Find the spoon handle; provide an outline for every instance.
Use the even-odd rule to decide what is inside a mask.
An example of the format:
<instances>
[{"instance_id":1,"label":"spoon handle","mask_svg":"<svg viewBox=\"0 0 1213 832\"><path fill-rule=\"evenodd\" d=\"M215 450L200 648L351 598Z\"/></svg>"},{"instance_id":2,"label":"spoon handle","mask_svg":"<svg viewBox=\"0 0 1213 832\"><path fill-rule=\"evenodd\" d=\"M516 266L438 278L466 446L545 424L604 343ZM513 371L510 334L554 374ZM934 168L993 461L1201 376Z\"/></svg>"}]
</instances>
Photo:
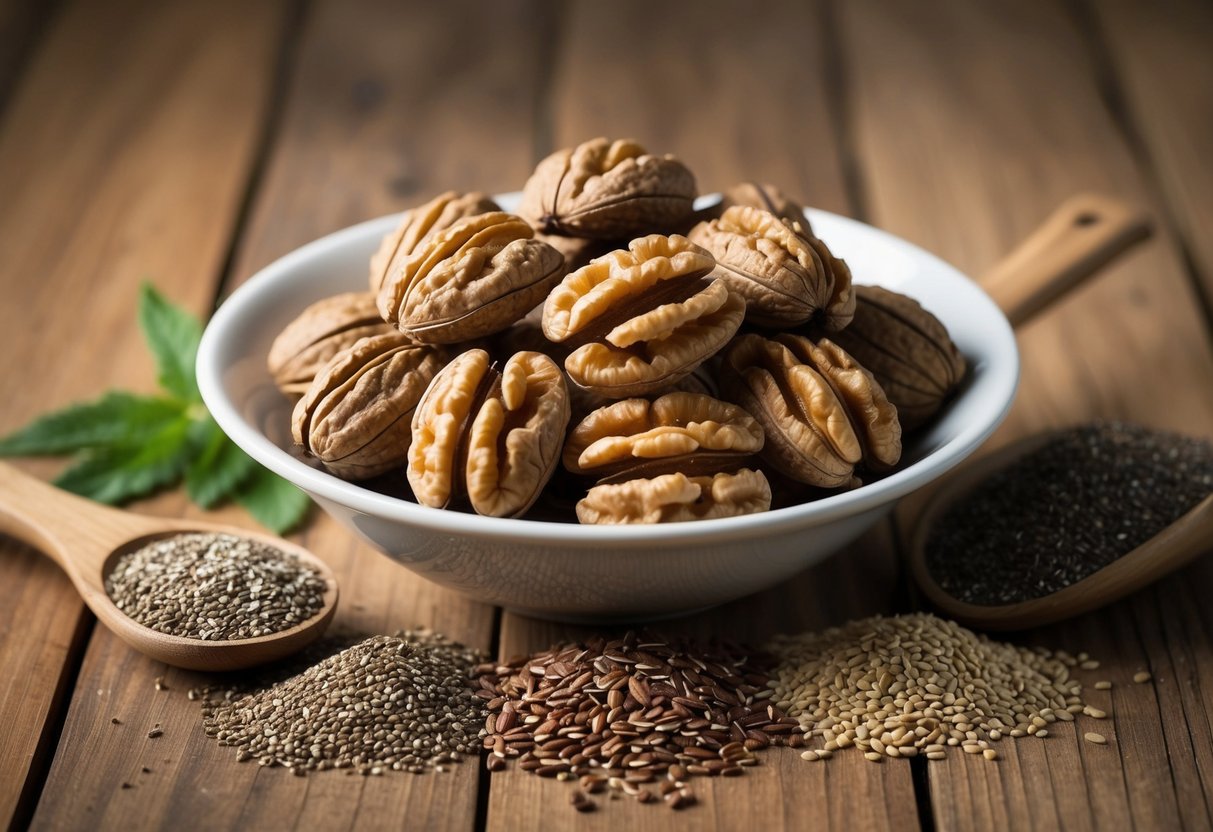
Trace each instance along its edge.
<instances>
[{"instance_id":1,"label":"spoon handle","mask_svg":"<svg viewBox=\"0 0 1213 832\"><path fill-rule=\"evenodd\" d=\"M100 562L115 544L131 536L134 529L121 513L64 491L33 477L6 463L0 463L0 531L35 547L55 561L73 578L100 574Z\"/></svg>"},{"instance_id":2,"label":"spoon handle","mask_svg":"<svg viewBox=\"0 0 1213 832\"><path fill-rule=\"evenodd\" d=\"M1012 325L1018 327L1090 277L1124 251L1151 236L1152 226L1149 215L1140 207L1113 197L1097 194L1080 194L1062 203L1039 228L982 277L980 283L1004 312Z\"/></svg>"}]
</instances>

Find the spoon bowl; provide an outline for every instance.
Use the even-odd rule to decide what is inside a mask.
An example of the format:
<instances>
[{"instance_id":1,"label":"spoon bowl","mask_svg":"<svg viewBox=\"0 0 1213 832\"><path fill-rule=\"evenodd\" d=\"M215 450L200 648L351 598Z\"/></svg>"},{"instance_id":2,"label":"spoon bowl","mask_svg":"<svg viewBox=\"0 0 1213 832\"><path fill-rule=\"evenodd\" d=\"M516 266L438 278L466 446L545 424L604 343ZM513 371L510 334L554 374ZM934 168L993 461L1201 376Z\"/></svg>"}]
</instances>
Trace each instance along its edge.
<instances>
[{"instance_id":1,"label":"spoon bowl","mask_svg":"<svg viewBox=\"0 0 1213 832\"><path fill-rule=\"evenodd\" d=\"M35 547L59 564L96 617L128 645L152 658L177 667L203 671L235 670L262 664L294 653L322 635L336 611L338 596L337 581L328 566L308 550L283 539L237 527L191 520L150 517L113 509L57 489L6 464L0 463L0 530ZM151 542L185 533L224 533L260 542L296 556L322 576L327 585L321 610L307 620L280 632L246 639L209 641L165 634L137 622L118 609L105 591L105 578L121 556Z\"/></svg>"},{"instance_id":2,"label":"spoon bowl","mask_svg":"<svg viewBox=\"0 0 1213 832\"><path fill-rule=\"evenodd\" d=\"M909 558L911 571L917 585L936 608L962 623L990 630L1018 630L1041 626L1079 615L1111 603L1185 565L1201 554L1213 550L1213 494L1207 497L1155 536L1088 576L1058 591L1033 599L1001 605L983 605L964 602L945 591L934 578L927 564L927 544L934 526L957 501L973 493L974 489L991 476L1040 449L1056 436L1057 432L1047 432L1022 439L971 463L945 482L931 497L920 513L910 540Z\"/></svg>"}]
</instances>

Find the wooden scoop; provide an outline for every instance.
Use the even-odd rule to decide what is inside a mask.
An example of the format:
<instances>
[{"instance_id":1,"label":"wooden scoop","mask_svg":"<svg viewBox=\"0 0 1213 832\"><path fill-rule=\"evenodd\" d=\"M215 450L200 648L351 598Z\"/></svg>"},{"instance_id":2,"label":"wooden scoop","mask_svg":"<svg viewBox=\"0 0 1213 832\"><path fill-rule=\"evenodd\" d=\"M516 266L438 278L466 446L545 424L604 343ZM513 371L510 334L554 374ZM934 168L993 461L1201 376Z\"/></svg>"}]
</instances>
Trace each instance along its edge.
<instances>
[{"instance_id":1,"label":"wooden scoop","mask_svg":"<svg viewBox=\"0 0 1213 832\"><path fill-rule=\"evenodd\" d=\"M1025 456L1035 452L1057 435L1054 431L1022 439L974 462L952 477L933 495L919 516L910 544L909 557L912 574L918 586L934 606L962 623L993 630L1017 630L1040 626L1075 616L1113 602L1185 565L1199 555L1213 550L1213 494L1206 498L1161 532L1128 553L1085 578L1051 594L1030 600L997 606L971 604L956 599L941 588L927 568L926 551L929 535L934 525L956 501L970 495L981 482Z\"/></svg>"},{"instance_id":2,"label":"wooden scoop","mask_svg":"<svg viewBox=\"0 0 1213 832\"><path fill-rule=\"evenodd\" d=\"M1179 567L1209 548L1213 533L1213 496L1205 500L1153 539L1081 581L1048 596L1013 604L988 606L965 603L947 594L936 582L926 567L926 543L933 525L954 502L992 474L1044 445L1053 435L1048 433L1027 438L972 462L945 480L934 492L916 520L909 547L910 570L919 587L935 607L962 622L989 629L1013 630L1043 625L1083 613L1113 601ZM1081 194L1063 203L1034 233L984 276L980 283L1017 327L1079 285L1127 249L1150 236L1152 223L1144 210L1105 195Z\"/></svg>"},{"instance_id":3,"label":"wooden scoop","mask_svg":"<svg viewBox=\"0 0 1213 832\"><path fill-rule=\"evenodd\" d=\"M192 520L155 518L113 509L58 489L0 462L0 530L26 542L50 556L64 570L96 617L127 644L152 658L186 669L211 671L234 670L272 661L297 651L320 636L330 622L337 607L338 587L330 568L309 551L279 538L250 532L244 529ZM119 611L104 589L104 578L122 555L152 541L186 532L225 533L265 543L301 558L327 581L323 608L313 617L289 629L269 635L234 641L208 641L164 634L140 624Z\"/></svg>"}]
</instances>

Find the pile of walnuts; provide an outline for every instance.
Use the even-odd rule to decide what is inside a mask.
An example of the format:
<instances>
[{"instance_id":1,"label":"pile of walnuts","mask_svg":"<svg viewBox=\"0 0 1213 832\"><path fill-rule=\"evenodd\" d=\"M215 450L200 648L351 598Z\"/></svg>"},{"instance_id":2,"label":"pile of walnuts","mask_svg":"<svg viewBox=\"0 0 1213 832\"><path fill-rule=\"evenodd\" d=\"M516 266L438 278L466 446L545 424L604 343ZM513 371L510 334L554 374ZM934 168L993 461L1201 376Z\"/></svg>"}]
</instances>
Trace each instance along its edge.
<instances>
[{"instance_id":1,"label":"pile of walnuts","mask_svg":"<svg viewBox=\"0 0 1213 832\"><path fill-rule=\"evenodd\" d=\"M802 208L769 185L739 184L711 209L693 210L697 189L693 174L674 157L651 155L633 141L598 139L549 155L526 182L517 216L503 211L486 195L447 193L409 211L371 259L368 291L338 295L311 305L277 337L267 367L283 393L299 397L291 418L294 441L336 476L359 481L403 468L416 501L437 508L469 508L487 516L520 517L548 492L555 506L572 490L581 523L654 523L748 514L771 508L773 482L781 502L805 501L891 470L900 459L902 433L926 422L958 386L965 363L941 323L906 295L852 284L850 271L813 232Z\"/></svg>"}]
</instances>

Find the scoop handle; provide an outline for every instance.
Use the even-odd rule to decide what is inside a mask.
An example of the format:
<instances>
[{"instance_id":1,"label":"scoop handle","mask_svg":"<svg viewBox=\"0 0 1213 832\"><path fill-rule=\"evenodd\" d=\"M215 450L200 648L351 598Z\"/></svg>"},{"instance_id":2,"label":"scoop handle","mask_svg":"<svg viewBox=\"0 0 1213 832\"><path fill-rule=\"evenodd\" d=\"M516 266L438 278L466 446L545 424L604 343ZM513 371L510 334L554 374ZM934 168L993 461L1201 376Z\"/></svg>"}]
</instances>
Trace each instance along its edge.
<instances>
[{"instance_id":1,"label":"scoop handle","mask_svg":"<svg viewBox=\"0 0 1213 832\"><path fill-rule=\"evenodd\" d=\"M1138 206L1108 195L1086 193L1074 196L1060 205L1039 228L983 276L980 282L1015 327L1025 323L1129 248L1151 236L1152 221L1148 213Z\"/></svg>"},{"instance_id":2,"label":"scoop handle","mask_svg":"<svg viewBox=\"0 0 1213 832\"><path fill-rule=\"evenodd\" d=\"M0 531L35 547L58 563L78 585L81 579L94 586L99 583L100 570L107 555L115 546L141 531L141 526L133 517L64 491L23 472L14 466L0 462Z\"/></svg>"}]
</instances>

